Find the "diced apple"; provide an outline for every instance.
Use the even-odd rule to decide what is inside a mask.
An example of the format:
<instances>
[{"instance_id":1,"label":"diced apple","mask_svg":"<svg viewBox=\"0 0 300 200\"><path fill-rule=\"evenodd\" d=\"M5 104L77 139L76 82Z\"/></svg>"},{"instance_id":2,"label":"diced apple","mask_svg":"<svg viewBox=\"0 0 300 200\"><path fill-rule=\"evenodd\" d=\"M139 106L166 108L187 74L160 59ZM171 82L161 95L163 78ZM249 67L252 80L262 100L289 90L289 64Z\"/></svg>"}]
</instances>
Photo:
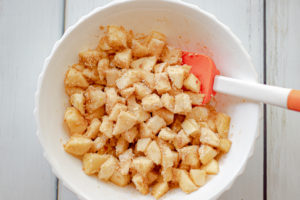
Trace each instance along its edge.
<instances>
[{"instance_id":1,"label":"diced apple","mask_svg":"<svg viewBox=\"0 0 300 200\"><path fill-rule=\"evenodd\" d=\"M200 82L196 76L194 74L190 73L188 77L185 79L183 84L185 88L193 92L198 93L200 92Z\"/></svg>"},{"instance_id":2,"label":"diced apple","mask_svg":"<svg viewBox=\"0 0 300 200\"><path fill-rule=\"evenodd\" d=\"M156 142L157 141L152 141L149 145L145 153L148 158L152 160L155 164L159 165L161 162L161 152L159 147Z\"/></svg>"},{"instance_id":3,"label":"diced apple","mask_svg":"<svg viewBox=\"0 0 300 200\"><path fill-rule=\"evenodd\" d=\"M87 153L92 146L93 144L92 140L83 136L75 135L77 136L72 136L70 139L64 146L65 151L73 155L78 156L85 155L83 154Z\"/></svg>"},{"instance_id":4,"label":"diced apple","mask_svg":"<svg viewBox=\"0 0 300 200\"><path fill-rule=\"evenodd\" d=\"M206 180L206 172L205 170L195 169L191 169L190 172L190 176L192 180L195 184L196 185L199 187L203 186L205 184Z\"/></svg>"},{"instance_id":5,"label":"diced apple","mask_svg":"<svg viewBox=\"0 0 300 200\"><path fill-rule=\"evenodd\" d=\"M190 145L192 146L187 146L180 149L179 150L179 157L181 158L182 164L190 166L192 168L198 168L200 167L200 163L198 151L198 146L196 145Z\"/></svg>"},{"instance_id":6,"label":"diced apple","mask_svg":"<svg viewBox=\"0 0 300 200\"><path fill-rule=\"evenodd\" d=\"M183 123L181 125L185 133L189 136L195 136L199 134L200 134L200 128L196 121L193 119L185 119Z\"/></svg>"},{"instance_id":7,"label":"diced apple","mask_svg":"<svg viewBox=\"0 0 300 200\"><path fill-rule=\"evenodd\" d=\"M151 194L157 199L158 199L166 193L169 189L168 183L166 182L159 182L155 184L152 189Z\"/></svg>"},{"instance_id":8,"label":"diced apple","mask_svg":"<svg viewBox=\"0 0 300 200\"><path fill-rule=\"evenodd\" d=\"M175 104L174 113L183 114L189 113L192 109L191 101L189 96L186 94L182 93L175 96Z\"/></svg>"},{"instance_id":9,"label":"diced apple","mask_svg":"<svg viewBox=\"0 0 300 200\"><path fill-rule=\"evenodd\" d=\"M177 67L171 66L167 68L167 71L168 75L170 78L173 84L176 88L181 89L183 85L184 77L185 72L184 71L181 67Z\"/></svg>"},{"instance_id":10,"label":"diced apple","mask_svg":"<svg viewBox=\"0 0 300 200\"><path fill-rule=\"evenodd\" d=\"M211 174L213 175L218 174L219 170L219 166L218 162L214 159L212 160L207 164L201 167L201 169L206 171L207 174Z\"/></svg>"},{"instance_id":11,"label":"diced apple","mask_svg":"<svg viewBox=\"0 0 300 200\"><path fill-rule=\"evenodd\" d=\"M87 175L91 175L99 172L101 165L111 156L105 154L101 155L96 153L88 153L84 155L82 161L83 166L83 170Z\"/></svg>"},{"instance_id":12,"label":"diced apple","mask_svg":"<svg viewBox=\"0 0 300 200\"><path fill-rule=\"evenodd\" d=\"M220 143L220 140L217 134L212 131L208 128L202 127L201 130L200 142L206 144L208 144L214 147L219 147Z\"/></svg>"},{"instance_id":13,"label":"diced apple","mask_svg":"<svg viewBox=\"0 0 300 200\"><path fill-rule=\"evenodd\" d=\"M188 172L186 170L180 169L174 169L174 172L177 182L178 180L179 186L182 190L183 191L188 194L198 189L196 185L193 182L190 177Z\"/></svg>"},{"instance_id":14,"label":"diced apple","mask_svg":"<svg viewBox=\"0 0 300 200\"><path fill-rule=\"evenodd\" d=\"M199 155L201 163L205 165L210 162L213 158L215 158L218 153L217 151L208 145L206 145L202 144L199 149Z\"/></svg>"},{"instance_id":15,"label":"diced apple","mask_svg":"<svg viewBox=\"0 0 300 200\"><path fill-rule=\"evenodd\" d=\"M118 135L126 131L127 131L133 127L137 122L137 120L135 116L129 112L123 111L122 110L118 116L116 124L113 131L113 135Z\"/></svg>"},{"instance_id":16,"label":"diced apple","mask_svg":"<svg viewBox=\"0 0 300 200\"><path fill-rule=\"evenodd\" d=\"M178 149L182 148L183 147L188 144L191 140L190 139L182 129L176 136L173 142L174 146Z\"/></svg>"},{"instance_id":17,"label":"diced apple","mask_svg":"<svg viewBox=\"0 0 300 200\"><path fill-rule=\"evenodd\" d=\"M231 147L231 142L230 140L225 138L221 138L220 141L219 149L224 152L227 153L228 153Z\"/></svg>"},{"instance_id":18,"label":"diced apple","mask_svg":"<svg viewBox=\"0 0 300 200\"><path fill-rule=\"evenodd\" d=\"M228 137L228 133L230 125L230 116L227 115L223 113L218 113L216 117L216 121L215 121L218 132L218 133L220 136L221 137L226 138Z\"/></svg>"}]
</instances>

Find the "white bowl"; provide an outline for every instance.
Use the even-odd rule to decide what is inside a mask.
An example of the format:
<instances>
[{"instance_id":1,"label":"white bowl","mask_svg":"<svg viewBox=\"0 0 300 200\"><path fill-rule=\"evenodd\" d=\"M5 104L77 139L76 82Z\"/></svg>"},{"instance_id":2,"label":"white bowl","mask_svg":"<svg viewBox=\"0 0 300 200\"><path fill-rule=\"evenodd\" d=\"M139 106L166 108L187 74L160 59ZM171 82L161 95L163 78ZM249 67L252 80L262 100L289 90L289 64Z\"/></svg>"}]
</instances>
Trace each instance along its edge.
<instances>
[{"instance_id":1,"label":"white bowl","mask_svg":"<svg viewBox=\"0 0 300 200\"><path fill-rule=\"evenodd\" d=\"M172 45L187 50L207 54L213 58L222 75L257 82L257 76L247 53L236 36L223 24L210 14L193 5L179 1L161 1L139 0L137 1L114 1L103 7L97 8L87 15L83 17L74 25L68 29L60 40L56 42L49 57L45 61L44 67L38 81L38 88L36 94L35 116L37 121L38 135L45 152L45 156L51 165L54 173L65 185L82 199L94 200L99 199L129 199L154 199L149 195L145 196L140 194L131 186L121 188L112 184L101 182L94 177L86 176L82 170L81 161L71 156L65 152L62 145L67 141L68 136L63 126L63 119L64 111L69 102L64 90L64 76L68 66L77 62L79 50L94 48L97 44L100 34L99 26L112 24L123 25L126 29L131 29L135 32L148 33L152 30L162 31L168 38L168 42ZM188 195L184 193L179 189L169 191L162 199L214 199L230 187L237 176L243 172L247 161L251 155L257 134L258 121L260 114L259 104L223 95L217 95L218 110L228 113L232 118L232 125L230 131L230 138L233 144L229 153L220 160L220 171L218 175L210 177L206 185Z\"/></svg>"}]
</instances>

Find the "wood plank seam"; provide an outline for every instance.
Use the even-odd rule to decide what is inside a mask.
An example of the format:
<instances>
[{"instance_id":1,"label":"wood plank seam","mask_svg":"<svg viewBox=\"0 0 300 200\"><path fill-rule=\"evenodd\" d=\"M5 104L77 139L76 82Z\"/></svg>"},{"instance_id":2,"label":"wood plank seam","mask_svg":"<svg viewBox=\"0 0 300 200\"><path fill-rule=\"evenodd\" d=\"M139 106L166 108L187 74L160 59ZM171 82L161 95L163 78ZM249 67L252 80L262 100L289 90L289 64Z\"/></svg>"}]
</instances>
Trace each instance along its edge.
<instances>
[{"instance_id":1,"label":"wood plank seam","mask_svg":"<svg viewBox=\"0 0 300 200\"><path fill-rule=\"evenodd\" d=\"M56 192L55 196L56 194L55 199L58 200L59 194L59 180L56 176Z\"/></svg>"},{"instance_id":2,"label":"wood plank seam","mask_svg":"<svg viewBox=\"0 0 300 200\"><path fill-rule=\"evenodd\" d=\"M66 0L63 0L63 21L62 32L62 36L64 34L66 27L66 16L65 18L66 14Z\"/></svg>"},{"instance_id":3,"label":"wood plank seam","mask_svg":"<svg viewBox=\"0 0 300 200\"><path fill-rule=\"evenodd\" d=\"M63 0L63 6L62 13L63 11L62 16L63 16L62 20L63 20L62 25L62 29L61 33L62 31L61 37L64 33L66 28L66 16L65 18L66 12L66 0ZM56 200L59 200L59 184L60 180L56 177Z\"/></svg>"},{"instance_id":4,"label":"wood plank seam","mask_svg":"<svg viewBox=\"0 0 300 200\"><path fill-rule=\"evenodd\" d=\"M265 103L263 106L263 151L263 199L266 200L267 200L267 106ZM267 80L266 81L267 76L266 71L267 71L266 67L267 63L266 57L267 59L267 55L266 48L267 50L266 31L266 22L267 24L266 17L266 0L264 0L263 3L263 83L266 84Z\"/></svg>"}]
</instances>

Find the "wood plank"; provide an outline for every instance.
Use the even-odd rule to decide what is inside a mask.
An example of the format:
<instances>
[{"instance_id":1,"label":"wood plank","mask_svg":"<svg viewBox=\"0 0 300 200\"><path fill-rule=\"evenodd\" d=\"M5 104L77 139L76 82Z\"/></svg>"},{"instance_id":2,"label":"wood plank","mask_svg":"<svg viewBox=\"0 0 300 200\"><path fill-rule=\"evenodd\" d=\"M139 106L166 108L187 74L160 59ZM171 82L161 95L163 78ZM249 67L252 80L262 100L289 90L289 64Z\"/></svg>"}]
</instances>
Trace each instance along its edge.
<instances>
[{"instance_id":1,"label":"wood plank","mask_svg":"<svg viewBox=\"0 0 300 200\"><path fill-rule=\"evenodd\" d=\"M58 188L58 200L79 200L79 198L71 191L63 185L61 181L59 181Z\"/></svg>"},{"instance_id":2,"label":"wood plank","mask_svg":"<svg viewBox=\"0 0 300 200\"><path fill-rule=\"evenodd\" d=\"M38 75L41 71L44 59L49 53L54 43L61 35L63 16L63 2L59 0L46 1L32 0L23 1L11 0L0 0L0 77L0 88L1 94L0 103L1 107L0 120L0 150L1 154L0 177L0 199L35 199L52 200L56 198L56 178L52 173L49 165L43 156L43 151L37 139L35 124L33 116L34 100L34 95L36 88Z\"/></svg>"},{"instance_id":3,"label":"wood plank","mask_svg":"<svg viewBox=\"0 0 300 200\"><path fill-rule=\"evenodd\" d=\"M241 40L253 59L253 63L259 75L260 82L262 81L263 75L263 2L258 0L249 0L245 1L233 0L229 1L209 0L187 0L187 1L198 5L202 8L214 14L223 22L228 25ZM231 189L223 194L220 199L224 200L241 199L256 199L258 200L263 198L263 138L261 133L261 135L256 142L254 155L249 161L246 169L243 175L240 176L233 185ZM79 0L67 0L66 9L66 27L70 26L79 19L79 17L87 13L97 6L103 5L110 0L104 0L100 1L94 0L83 1ZM61 184L59 184L59 200L67 200L76 199L75 195ZM263 122L259 130L262 132Z\"/></svg>"},{"instance_id":4,"label":"wood plank","mask_svg":"<svg viewBox=\"0 0 300 200\"><path fill-rule=\"evenodd\" d=\"M300 173L298 172L300 164L300 158L298 154L300 137L299 132L299 125L300 117L299 113L278 108L272 106L268 106L267 113L267 119L268 139L267 148L268 152L267 167L268 171L267 176L267 180L268 186L267 191L268 199L276 200L285 199L299 199L300 193L299 187ZM300 1L294 0L272 0L268 0L267 5L267 83L274 85L291 88L300 89L300 78L299 80L300 69L299 65L300 61L299 53L300 33L299 17Z\"/></svg>"}]
</instances>

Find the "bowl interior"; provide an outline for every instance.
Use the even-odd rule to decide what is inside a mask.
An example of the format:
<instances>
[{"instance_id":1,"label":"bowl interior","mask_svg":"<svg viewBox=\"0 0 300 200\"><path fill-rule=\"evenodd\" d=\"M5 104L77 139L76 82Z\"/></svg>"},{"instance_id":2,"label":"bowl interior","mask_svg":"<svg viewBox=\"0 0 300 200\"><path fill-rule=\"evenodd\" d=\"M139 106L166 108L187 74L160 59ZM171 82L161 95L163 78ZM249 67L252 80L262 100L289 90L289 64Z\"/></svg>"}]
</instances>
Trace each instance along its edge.
<instances>
[{"instance_id":1,"label":"bowl interior","mask_svg":"<svg viewBox=\"0 0 300 200\"><path fill-rule=\"evenodd\" d=\"M39 131L39 136L47 157L56 175L74 192L84 199L98 199L104 197L108 199L153 199L150 195L146 196L140 195L132 186L121 188L109 183L105 183L84 174L82 170L81 161L71 156L64 151L62 145L68 140L68 135L63 126L63 119L64 111L68 104L68 99L64 91L64 76L68 66L78 61L78 52L85 49L96 47L101 33L99 26L112 24L121 25L136 32L145 33L155 30L163 32L167 36L169 44L186 50L204 53L212 57L223 75L256 82L256 74L247 55L240 44L227 28L214 19L211 15L201 11L196 7L185 3L165 1L144 1L127 1L120 3L112 3L108 6L96 9L65 34L52 53L45 69L41 82L38 100L38 110L37 114ZM258 104L223 95L217 95L217 110L227 112L232 118L232 123L230 131L230 138L233 143L230 152L220 160L220 171L218 175L210 177L208 183L197 191L188 195L177 189L167 193L162 199L211 199L216 197L229 187L232 181L242 170L251 152L257 133L257 128L259 113L259 108Z\"/></svg>"}]
</instances>

